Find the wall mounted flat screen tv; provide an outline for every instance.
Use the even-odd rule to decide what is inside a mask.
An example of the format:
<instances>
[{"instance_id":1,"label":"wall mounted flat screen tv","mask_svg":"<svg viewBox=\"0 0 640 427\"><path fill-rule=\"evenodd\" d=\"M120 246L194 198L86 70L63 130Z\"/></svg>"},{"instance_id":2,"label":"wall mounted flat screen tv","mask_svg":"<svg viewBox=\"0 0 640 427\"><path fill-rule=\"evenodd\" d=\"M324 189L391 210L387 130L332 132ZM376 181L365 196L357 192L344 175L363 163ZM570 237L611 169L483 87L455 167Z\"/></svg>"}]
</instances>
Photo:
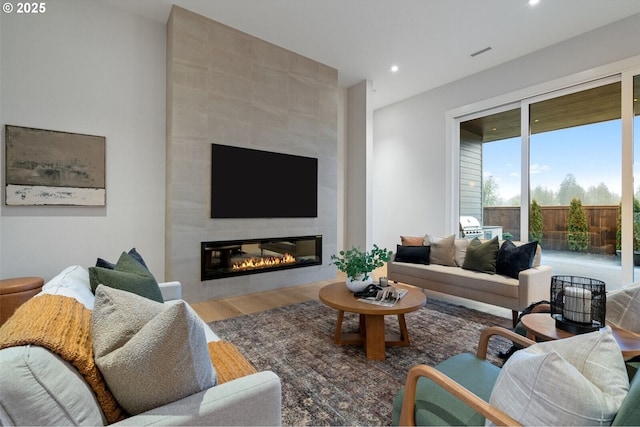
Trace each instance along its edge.
<instances>
[{"instance_id":1,"label":"wall mounted flat screen tv","mask_svg":"<svg viewBox=\"0 0 640 427\"><path fill-rule=\"evenodd\" d=\"M216 144L212 144L211 211L211 218L284 218L317 217L318 159L294 155Z\"/></svg>"}]
</instances>

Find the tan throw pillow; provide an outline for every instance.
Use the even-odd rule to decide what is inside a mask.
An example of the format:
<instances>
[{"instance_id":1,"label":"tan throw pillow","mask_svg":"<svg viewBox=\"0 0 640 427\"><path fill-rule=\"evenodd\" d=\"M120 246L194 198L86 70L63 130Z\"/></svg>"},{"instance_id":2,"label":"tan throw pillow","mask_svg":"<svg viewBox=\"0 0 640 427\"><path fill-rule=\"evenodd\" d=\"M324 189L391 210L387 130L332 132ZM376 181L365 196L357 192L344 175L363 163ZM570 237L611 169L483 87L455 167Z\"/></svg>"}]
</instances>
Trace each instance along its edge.
<instances>
[{"instance_id":1,"label":"tan throw pillow","mask_svg":"<svg viewBox=\"0 0 640 427\"><path fill-rule=\"evenodd\" d=\"M455 248L454 244L455 238L455 234L447 237L438 237L430 235L425 236L425 245L431 246L430 255L430 264L438 264L446 266L456 266L455 257Z\"/></svg>"},{"instance_id":2,"label":"tan throw pillow","mask_svg":"<svg viewBox=\"0 0 640 427\"><path fill-rule=\"evenodd\" d=\"M95 361L117 401L129 414L134 415L183 398L216 385L216 375L210 358L203 327L196 315L182 302L171 305L166 305L126 291L100 285L96 288L96 297L92 320L92 335Z\"/></svg>"},{"instance_id":3,"label":"tan throw pillow","mask_svg":"<svg viewBox=\"0 0 640 427\"><path fill-rule=\"evenodd\" d=\"M423 246L424 244L425 236L400 236L401 240L401 244L404 246Z\"/></svg>"},{"instance_id":4,"label":"tan throw pillow","mask_svg":"<svg viewBox=\"0 0 640 427\"><path fill-rule=\"evenodd\" d=\"M494 386L490 399L490 403L524 425L610 425L629 391L629 382L621 352L611 332L611 328L607 327L601 331L576 336L564 339L536 344L513 354L503 367Z\"/></svg>"},{"instance_id":5,"label":"tan throw pillow","mask_svg":"<svg viewBox=\"0 0 640 427\"><path fill-rule=\"evenodd\" d=\"M465 238L455 238L454 242L455 258L456 265L460 268L463 264L466 256L467 249L469 245L469 240Z\"/></svg>"}]
</instances>

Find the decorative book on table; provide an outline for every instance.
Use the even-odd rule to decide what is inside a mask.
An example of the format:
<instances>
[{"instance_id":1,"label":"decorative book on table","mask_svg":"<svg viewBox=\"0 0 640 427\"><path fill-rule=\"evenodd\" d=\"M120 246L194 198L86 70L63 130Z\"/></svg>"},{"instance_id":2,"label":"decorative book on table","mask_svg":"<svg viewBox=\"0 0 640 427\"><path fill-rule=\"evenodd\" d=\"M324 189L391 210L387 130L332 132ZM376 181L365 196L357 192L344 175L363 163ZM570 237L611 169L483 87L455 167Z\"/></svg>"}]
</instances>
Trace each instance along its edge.
<instances>
[{"instance_id":1,"label":"decorative book on table","mask_svg":"<svg viewBox=\"0 0 640 427\"><path fill-rule=\"evenodd\" d=\"M401 289L393 287L389 287L389 288L378 291L375 296L358 298L358 301L367 303L375 305L390 307L394 306L398 301L409 292L405 289Z\"/></svg>"}]
</instances>

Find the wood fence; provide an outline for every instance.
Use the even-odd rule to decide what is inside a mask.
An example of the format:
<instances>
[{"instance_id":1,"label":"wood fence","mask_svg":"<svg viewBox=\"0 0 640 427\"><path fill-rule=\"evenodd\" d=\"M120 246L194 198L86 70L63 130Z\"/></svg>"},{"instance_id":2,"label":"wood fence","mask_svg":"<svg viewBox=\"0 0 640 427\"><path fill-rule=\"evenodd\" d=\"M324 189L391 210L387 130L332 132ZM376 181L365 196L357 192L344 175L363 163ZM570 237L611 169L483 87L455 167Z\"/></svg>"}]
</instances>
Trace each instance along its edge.
<instances>
[{"instance_id":1,"label":"wood fence","mask_svg":"<svg viewBox=\"0 0 640 427\"><path fill-rule=\"evenodd\" d=\"M589 245L588 252L598 254L615 254L617 223L618 205L589 205L584 207L589 227ZM569 250L567 242L567 222L569 206L544 206L541 208L543 219L543 231L542 246L547 249L558 250ZM503 227L503 233L507 232L512 235L513 240L520 240L520 207L484 207L484 224L488 226L499 225Z\"/></svg>"}]
</instances>

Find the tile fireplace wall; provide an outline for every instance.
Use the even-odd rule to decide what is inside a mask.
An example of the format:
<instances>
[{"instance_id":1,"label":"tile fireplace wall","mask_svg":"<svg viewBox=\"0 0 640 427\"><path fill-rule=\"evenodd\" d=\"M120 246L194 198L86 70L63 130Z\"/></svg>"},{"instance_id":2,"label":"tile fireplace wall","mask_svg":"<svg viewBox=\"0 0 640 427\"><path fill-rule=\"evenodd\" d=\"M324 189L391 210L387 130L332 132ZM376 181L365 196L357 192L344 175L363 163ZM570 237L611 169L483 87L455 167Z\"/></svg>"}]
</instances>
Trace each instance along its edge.
<instances>
[{"instance_id":1,"label":"tile fireplace wall","mask_svg":"<svg viewBox=\"0 0 640 427\"><path fill-rule=\"evenodd\" d=\"M328 256L337 250L337 149L338 91L336 70L181 8L174 6L167 24L167 156L166 232L165 279L183 282L183 298L191 302L256 292L333 278L336 268L329 266ZM237 146L318 158L318 217L282 219L210 219L211 143ZM200 242L305 235L323 235L323 265L205 281L200 280Z\"/></svg>"}]
</instances>

